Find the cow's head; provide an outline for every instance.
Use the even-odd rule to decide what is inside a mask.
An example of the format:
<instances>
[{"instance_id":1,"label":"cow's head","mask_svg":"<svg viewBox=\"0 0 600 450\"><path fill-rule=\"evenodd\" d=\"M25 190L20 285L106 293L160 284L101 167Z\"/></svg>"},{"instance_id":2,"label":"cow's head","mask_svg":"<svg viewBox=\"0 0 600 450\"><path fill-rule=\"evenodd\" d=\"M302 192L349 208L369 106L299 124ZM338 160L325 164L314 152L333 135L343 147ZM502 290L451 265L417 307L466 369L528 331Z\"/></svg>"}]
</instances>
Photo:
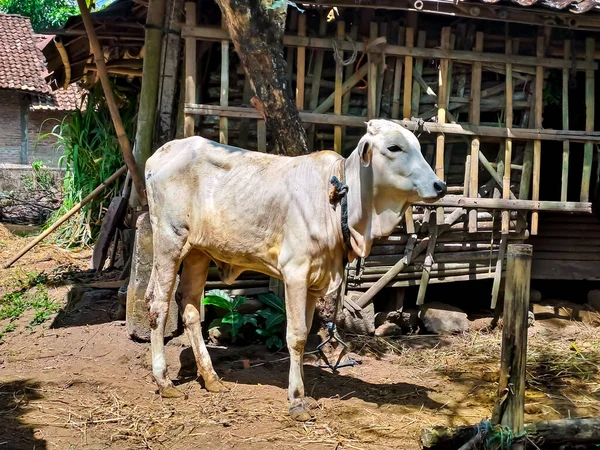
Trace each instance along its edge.
<instances>
[{"instance_id":1,"label":"cow's head","mask_svg":"<svg viewBox=\"0 0 600 450\"><path fill-rule=\"evenodd\" d=\"M360 256L368 256L374 238L390 235L401 220L403 212L413 202L422 200L433 201L445 195L447 189L445 183L439 179L424 158L417 138L410 132L398 124L385 120L372 120L367 123L367 132L361 139L355 151L348 159L346 166L350 191L349 222L351 230L353 252Z\"/></svg>"},{"instance_id":2,"label":"cow's head","mask_svg":"<svg viewBox=\"0 0 600 450\"><path fill-rule=\"evenodd\" d=\"M361 163L365 167L372 166L374 180L374 186L377 190L377 195L397 197L401 196L405 201L412 202L422 200L435 200L446 195L446 184L437 177L422 155L420 143L414 135L399 124L390 121L377 119L369 121L367 125L367 132L357 145Z\"/></svg>"}]
</instances>

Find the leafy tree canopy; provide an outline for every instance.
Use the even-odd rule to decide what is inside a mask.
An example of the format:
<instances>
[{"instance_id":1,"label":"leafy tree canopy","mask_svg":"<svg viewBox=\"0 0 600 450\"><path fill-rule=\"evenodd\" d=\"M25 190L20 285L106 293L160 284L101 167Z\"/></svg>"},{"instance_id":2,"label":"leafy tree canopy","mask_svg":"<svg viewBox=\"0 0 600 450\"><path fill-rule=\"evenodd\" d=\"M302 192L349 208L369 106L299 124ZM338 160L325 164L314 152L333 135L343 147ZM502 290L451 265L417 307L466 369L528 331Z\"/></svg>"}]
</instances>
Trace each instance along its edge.
<instances>
[{"instance_id":1,"label":"leafy tree canopy","mask_svg":"<svg viewBox=\"0 0 600 450\"><path fill-rule=\"evenodd\" d=\"M38 33L41 29L48 28L53 28L62 26L71 15L78 15L79 11L75 0L0 0L0 12L5 13L22 15L30 18L34 31Z\"/></svg>"}]
</instances>

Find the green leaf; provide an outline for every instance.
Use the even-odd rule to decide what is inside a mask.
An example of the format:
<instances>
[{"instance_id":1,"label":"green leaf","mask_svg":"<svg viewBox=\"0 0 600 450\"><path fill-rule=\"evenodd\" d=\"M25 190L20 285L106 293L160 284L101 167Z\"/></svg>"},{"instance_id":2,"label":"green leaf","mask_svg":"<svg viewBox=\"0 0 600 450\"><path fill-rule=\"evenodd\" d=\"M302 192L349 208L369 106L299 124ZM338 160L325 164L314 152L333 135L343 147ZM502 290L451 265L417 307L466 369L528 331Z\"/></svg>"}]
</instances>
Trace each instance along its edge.
<instances>
[{"instance_id":1,"label":"green leaf","mask_svg":"<svg viewBox=\"0 0 600 450\"><path fill-rule=\"evenodd\" d=\"M216 318L218 319L214 319L210 324L209 323L208 330L215 328L218 328L222 326L223 325L222 320L221 318Z\"/></svg>"},{"instance_id":2,"label":"green leaf","mask_svg":"<svg viewBox=\"0 0 600 450\"><path fill-rule=\"evenodd\" d=\"M246 303L246 297L242 296L235 296L232 301L232 305L231 309L234 311L238 311L240 306L245 303Z\"/></svg>"},{"instance_id":3,"label":"green leaf","mask_svg":"<svg viewBox=\"0 0 600 450\"><path fill-rule=\"evenodd\" d=\"M216 291L210 291L205 297L202 302L203 305L211 305L227 311L232 311L232 304L229 299L229 296L225 293L226 297L220 294L225 291L220 291L214 290Z\"/></svg>"},{"instance_id":4,"label":"green leaf","mask_svg":"<svg viewBox=\"0 0 600 450\"><path fill-rule=\"evenodd\" d=\"M232 338L235 338L244 322L243 321L243 315L237 312L230 312L224 316L222 320L223 323L227 323L231 325L231 330Z\"/></svg>"},{"instance_id":5,"label":"green leaf","mask_svg":"<svg viewBox=\"0 0 600 450\"><path fill-rule=\"evenodd\" d=\"M260 294L258 297L261 302L266 305L280 312L284 313L285 309L283 301L279 297L272 293L268 293L266 294Z\"/></svg>"},{"instance_id":6,"label":"green leaf","mask_svg":"<svg viewBox=\"0 0 600 450\"><path fill-rule=\"evenodd\" d=\"M264 318L265 318L265 328L271 328L284 322L285 320L285 315L280 312L275 311L271 309L265 309L257 311L257 314Z\"/></svg>"},{"instance_id":7,"label":"green leaf","mask_svg":"<svg viewBox=\"0 0 600 450\"><path fill-rule=\"evenodd\" d=\"M276 349L282 348L284 344L283 343L281 339L277 336L273 335L266 340L266 346L269 348L278 348Z\"/></svg>"},{"instance_id":8,"label":"green leaf","mask_svg":"<svg viewBox=\"0 0 600 450\"><path fill-rule=\"evenodd\" d=\"M253 314L247 314L243 315L243 322L244 324L249 323L253 324L256 328L258 326L256 316Z\"/></svg>"}]
</instances>

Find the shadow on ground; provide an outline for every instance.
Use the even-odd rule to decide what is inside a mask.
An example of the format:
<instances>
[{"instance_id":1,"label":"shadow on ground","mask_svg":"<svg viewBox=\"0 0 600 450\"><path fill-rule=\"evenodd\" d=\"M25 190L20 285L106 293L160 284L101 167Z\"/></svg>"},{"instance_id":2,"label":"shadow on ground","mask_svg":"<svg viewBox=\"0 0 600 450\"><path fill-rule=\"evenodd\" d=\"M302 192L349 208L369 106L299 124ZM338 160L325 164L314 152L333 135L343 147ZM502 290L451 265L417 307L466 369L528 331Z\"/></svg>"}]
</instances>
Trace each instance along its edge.
<instances>
[{"instance_id":1,"label":"shadow on ground","mask_svg":"<svg viewBox=\"0 0 600 450\"><path fill-rule=\"evenodd\" d=\"M27 413L29 409L29 402L33 400L37 400L42 398L40 387L38 383L25 380L17 380L9 382L0 383L0 447L13 450L30 449L42 450L47 448L46 441L35 436L34 428L26 423L22 419L23 415Z\"/></svg>"}]
</instances>

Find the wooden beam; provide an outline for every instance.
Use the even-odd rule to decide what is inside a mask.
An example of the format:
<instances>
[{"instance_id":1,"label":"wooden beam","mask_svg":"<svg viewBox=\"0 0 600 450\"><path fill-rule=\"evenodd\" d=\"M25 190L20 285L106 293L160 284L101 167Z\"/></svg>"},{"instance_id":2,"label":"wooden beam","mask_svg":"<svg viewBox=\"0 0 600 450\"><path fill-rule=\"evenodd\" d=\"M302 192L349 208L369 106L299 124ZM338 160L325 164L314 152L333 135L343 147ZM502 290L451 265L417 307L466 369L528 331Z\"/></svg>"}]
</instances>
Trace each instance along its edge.
<instances>
[{"instance_id":1,"label":"wooden beam","mask_svg":"<svg viewBox=\"0 0 600 450\"><path fill-rule=\"evenodd\" d=\"M591 203L587 202L571 202L549 201L538 201L517 199L513 200L486 198L470 198L446 195L443 199L431 203L419 202L415 202L413 205L433 207L441 206L448 207L452 207L473 208L495 210L536 211L543 211L567 213L592 213Z\"/></svg>"},{"instance_id":2,"label":"wooden beam","mask_svg":"<svg viewBox=\"0 0 600 450\"><path fill-rule=\"evenodd\" d=\"M477 136L501 139L510 138L514 140L538 140L559 141L568 140L572 142L588 142L600 143L600 133L566 130L536 129L516 128L510 129L491 126L476 126L461 124L439 124L432 122L425 125L428 131L432 133L440 133L465 136ZM262 117L254 108L228 106L230 107L221 107L217 105L193 104L185 104L185 113L193 115L212 115L217 116L221 115L233 118L251 118L258 119ZM327 114L316 114L308 112L300 112L302 122L327 125L338 125L362 128L366 127L364 117ZM417 130L419 125L417 122L408 120L391 120L411 131Z\"/></svg>"},{"instance_id":3,"label":"wooden beam","mask_svg":"<svg viewBox=\"0 0 600 450\"><path fill-rule=\"evenodd\" d=\"M510 59L502 53L476 52L457 50L450 51L446 54L439 49L391 45L387 44L382 50L386 55L419 57L429 59L450 59L455 61L474 62L493 64L502 64L511 63L515 65L532 66L530 67L541 66L546 68L559 69L567 68L579 70L598 70L598 63L578 60L572 63L561 58L541 58L529 56L515 55ZM193 37L197 39L211 41L219 41L230 38L227 32L213 26L202 26L194 27L184 26L182 30L182 37ZM290 47L305 47L333 51L333 45L331 39L314 37L301 37L294 35L285 35L283 39L283 45ZM343 42L338 44L341 50L348 51L354 51L353 45L348 42ZM366 51L365 43L358 42L354 44L357 52ZM414 31L413 33L413 45L414 43Z\"/></svg>"}]
</instances>

